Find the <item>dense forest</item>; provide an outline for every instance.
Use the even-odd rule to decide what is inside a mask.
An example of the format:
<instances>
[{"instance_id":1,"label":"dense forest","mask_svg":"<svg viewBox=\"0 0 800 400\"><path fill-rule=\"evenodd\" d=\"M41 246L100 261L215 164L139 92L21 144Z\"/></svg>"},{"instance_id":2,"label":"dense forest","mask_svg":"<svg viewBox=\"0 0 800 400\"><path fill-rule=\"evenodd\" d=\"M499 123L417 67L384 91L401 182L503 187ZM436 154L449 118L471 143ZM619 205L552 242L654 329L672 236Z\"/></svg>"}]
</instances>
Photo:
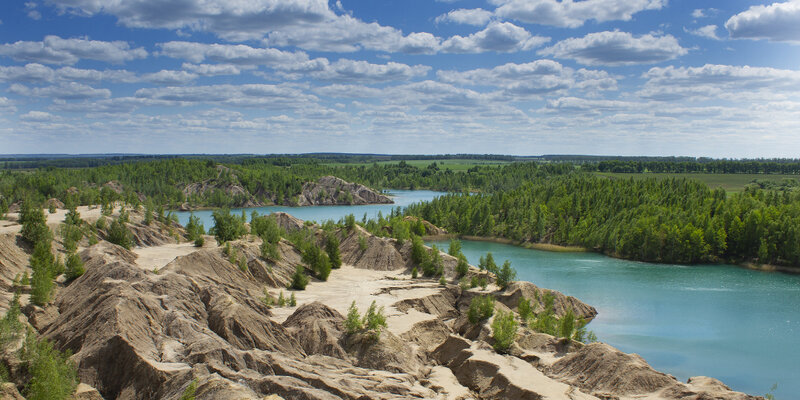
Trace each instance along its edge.
<instances>
[{"instance_id":1,"label":"dense forest","mask_svg":"<svg viewBox=\"0 0 800 400\"><path fill-rule=\"evenodd\" d=\"M574 169L573 165L565 164L538 166L532 163L515 163L500 167L476 166L465 172L455 172L438 166L435 162L422 169L401 161L396 164L348 165L329 165L314 159L266 158L253 158L242 160L240 164L220 164L212 160L179 158L105 165L93 168L57 168L51 167L25 171L0 170L0 199L8 204L28 198L41 203L53 197L71 205L100 204L121 199L135 205L148 200L154 204L174 207L188 200L202 206L223 207L238 204L240 200L225 190L210 190L200 194L185 193L187 185L200 182L212 182L217 189L237 185L262 201L290 204L301 191L304 183L326 175L332 175L377 189L395 188L402 189L427 189L456 192L465 191L492 191L510 189L537 174L557 173Z\"/></svg>"},{"instance_id":2,"label":"dense forest","mask_svg":"<svg viewBox=\"0 0 800 400\"><path fill-rule=\"evenodd\" d=\"M473 195L452 194L431 201L406 208L406 214L420 217L458 234L499 237L526 242L537 242L581 246L618 257L654 262L685 263L756 261L762 263L796 266L800 265L800 193L769 191L748 188L742 193L728 196L722 189L712 191L704 184L688 179L654 179L634 180L608 179L584 173L569 173L533 179L513 190Z\"/></svg>"},{"instance_id":3,"label":"dense forest","mask_svg":"<svg viewBox=\"0 0 800 400\"><path fill-rule=\"evenodd\" d=\"M700 162L692 161L635 161L610 160L599 162L596 167L598 172L631 173L702 173L725 174L800 174L800 163L796 160L780 160L758 161L754 160L740 161L734 161L712 160Z\"/></svg>"},{"instance_id":4,"label":"dense forest","mask_svg":"<svg viewBox=\"0 0 800 400\"><path fill-rule=\"evenodd\" d=\"M422 168L405 162L351 165L325 162L316 158L220 156L236 163L222 164L212 158L171 158L107 164L92 168L48 168L0 171L0 216L14 203L26 199L38 204L55 197L67 205L108 204L116 200L156 207L176 207L184 202L211 207L228 207L242 203L244 194L269 202L291 204L305 183L329 174L378 189L433 189L452 193L428 203L413 205L404 214L418 216L458 234L509 238L517 241L581 246L615 256L645 261L691 263L726 261L735 262L749 261L790 266L800 266L800 192L797 185L749 185L743 193L731 195L720 189L711 191L704 183L688 179L609 179L590 172L632 167L641 171L754 172L791 172L799 163L779 160L745 161L643 161L621 160L578 164L562 162L518 162L492 166L477 165L465 171L452 171L434 162ZM201 182L213 190L191 192L186 187ZM224 190L235 186L241 191Z\"/></svg>"}]
</instances>

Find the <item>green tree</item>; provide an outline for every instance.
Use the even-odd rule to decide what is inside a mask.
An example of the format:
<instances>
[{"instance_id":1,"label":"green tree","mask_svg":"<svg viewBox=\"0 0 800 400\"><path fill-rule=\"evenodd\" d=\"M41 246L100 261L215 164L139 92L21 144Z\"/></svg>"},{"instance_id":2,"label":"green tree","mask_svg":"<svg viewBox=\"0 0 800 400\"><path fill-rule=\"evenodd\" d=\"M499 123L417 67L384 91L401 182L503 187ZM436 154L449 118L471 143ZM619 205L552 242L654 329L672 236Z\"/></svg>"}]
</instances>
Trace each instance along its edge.
<instances>
[{"instance_id":1,"label":"green tree","mask_svg":"<svg viewBox=\"0 0 800 400\"><path fill-rule=\"evenodd\" d=\"M468 311L468 319L473 325L489 318L493 315L495 302L494 297L490 295L485 296L477 296L473 297L470 303Z\"/></svg>"},{"instance_id":2,"label":"green tree","mask_svg":"<svg viewBox=\"0 0 800 400\"><path fill-rule=\"evenodd\" d=\"M309 282L309 279L305 272L303 267L298 265L295 272L292 277L292 281L291 282L290 287L297 290L304 290Z\"/></svg>"},{"instance_id":3,"label":"green tree","mask_svg":"<svg viewBox=\"0 0 800 400\"><path fill-rule=\"evenodd\" d=\"M125 223L118 219L113 221L108 230L106 240L112 243L116 244L129 250L133 247L134 244L132 235Z\"/></svg>"},{"instance_id":4,"label":"green tree","mask_svg":"<svg viewBox=\"0 0 800 400\"><path fill-rule=\"evenodd\" d=\"M332 233L327 235L325 250L330 260L332 268L341 268L342 262L340 252L340 246L339 239Z\"/></svg>"},{"instance_id":5,"label":"green tree","mask_svg":"<svg viewBox=\"0 0 800 400\"><path fill-rule=\"evenodd\" d=\"M496 283L501 289L505 290L508 286L516 277L516 272L511 266L510 261L506 260L503 265L501 269L497 273L497 278Z\"/></svg>"},{"instance_id":6,"label":"green tree","mask_svg":"<svg viewBox=\"0 0 800 400\"><path fill-rule=\"evenodd\" d=\"M216 225L211 229L219 244L238 239L246 233L244 222L241 218L231 214L229 209L223 209L221 210L217 210L212 213L212 217Z\"/></svg>"},{"instance_id":7,"label":"green tree","mask_svg":"<svg viewBox=\"0 0 800 400\"><path fill-rule=\"evenodd\" d=\"M84 265L80 257L76 253L72 252L67 257L65 265L65 273L67 280L73 280L79 277L85 273Z\"/></svg>"},{"instance_id":8,"label":"green tree","mask_svg":"<svg viewBox=\"0 0 800 400\"><path fill-rule=\"evenodd\" d=\"M521 297L518 304L518 313L522 322L526 324L532 314L532 310L530 300L524 297Z\"/></svg>"},{"instance_id":9,"label":"green tree","mask_svg":"<svg viewBox=\"0 0 800 400\"><path fill-rule=\"evenodd\" d=\"M37 341L34 333L29 331L26 337L21 354L21 358L26 364L31 377L25 388L26 398L32 400L52 400L65 399L72 394L77 386L78 380L75 366L69 358L72 355L68 352L62 353L53 347L52 343L45 339Z\"/></svg>"},{"instance_id":10,"label":"green tree","mask_svg":"<svg viewBox=\"0 0 800 400\"><path fill-rule=\"evenodd\" d=\"M359 331L363 328L363 323L361 318L357 306L354 300L349 307L347 316L345 322L345 329L348 334L352 334Z\"/></svg>"},{"instance_id":11,"label":"green tree","mask_svg":"<svg viewBox=\"0 0 800 400\"><path fill-rule=\"evenodd\" d=\"M495 317L492 323L492 338L494 339L493 348L499 352L506 352L515 341L518 325L512 312L508 312L508 313L500 311Z\"/></svg>"},{"instance_id":12,"label":"green tree","mask_svg":"<svg viewBox=\"0 0 800 400\"><path fill-rule=\"evenodd\" d=\"M450 240L448 250L448 254L454 257L458 257L461 253L462 246L460 241L454 238Z\"/></svg>"},{"instance_id":13,"label":"green tree","mask_svg":"<svg viewBox=\"0 0 800 400\"><path fill-rule=\"evenodd\" d=\"M459 254L457 264L455 269L457 274L457 277L460 278L464 276L468 273L469 269L469 265L466 258L463 254Z\"/></svg>"}]
</instances>

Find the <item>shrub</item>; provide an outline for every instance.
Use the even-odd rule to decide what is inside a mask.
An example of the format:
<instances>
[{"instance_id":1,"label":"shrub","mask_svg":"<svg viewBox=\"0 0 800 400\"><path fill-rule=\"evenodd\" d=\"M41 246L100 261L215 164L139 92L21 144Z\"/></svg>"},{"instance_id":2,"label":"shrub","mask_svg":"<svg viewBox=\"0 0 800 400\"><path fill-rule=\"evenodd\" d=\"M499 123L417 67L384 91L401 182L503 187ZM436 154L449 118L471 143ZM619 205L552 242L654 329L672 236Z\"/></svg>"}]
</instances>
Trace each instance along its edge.
<instances>
[{"instance_id":1,"label":"shrub","mask_svg":"<svg viewBox=\"0 0 800 400\"><path fill-rule=\"evenodd\" d=\"M0 349L4 349L7 344L17 339L25 326L18 320L21 313L19 300L20 296L20 292L15 292L7 312L0 321Z\"/></svg>"},{"instance_id":2,"label":"shrub","mask_svg":"<svg viewBox=\"0 0 800 400\"><path fill-rule=\"evenodd\" d=\"M558 319L554 316L554 296L551 292L544 296L544 311L537 315L531 327L536 331L556 336L557 332Z\"/></svg>"},{"instance_id":3,"label":"shrub","mask_svg":"<svg viewBox=\"0 0 800 400\"><path fill-rule=\"evenodd\" d=\"M29 201L25 201L21 210L19 221L22 226L21 231L22 237L29 243L33 245L41 241L48 241L52 239L52 233L46 225L46 218L42 209L38 207L34 207Z\"/></svg>"},{"instance_id":4,"label":"shrub","mask_svg":"<svg viewBox=\"0 0 800 400\"><path fill-rule=\"evenodd\" d=\"M493 273L498 274L498 269L491 252L488 252L485 257L480 257L479 268L482 270L486 270Z\"/></svg>"},{"instance_id":5,"label":"shrub","mask_svg":"<svg viewBox=\"0 0 800 400\"><path fill-rule=\"evenodd\" d=\"M65 272L67 280L73 280L79 277L85 273L84 265L80 257L75 253L71 252L67 257L65 268Z\"/></svg>"},{"instance_id":6,"label":"shrub","mask_svg":"<svg viewBox=\"0 0 800 400\"><path fill-rule=\"evenodd\" d=\"M107 226L107 221L105 217L101 216L95 223L95 226L97 230L105 230Z\"/></svg>"},{"instance_id":7,"label":"shrub","mask_svg":"<svg viewBox=\"0 0 800 400\"><path fill-rule=\"evenodd\" d=\"M21 358L26 364L31 377L25 389L26 398L30 400L48 400L65 399L73 393L78 383L76 368L69 358L71 355L69 351L62 353L54 348L51 342L45 339L37 341L34 332L28 331L21 354Z\"/></svg>"},{"instance_id":8,"label":"shrub","mask_svg":"<svg viewBox=\"0 0 800 400\"><path fill-rule=\"evenodd\" d=\"M182 395L179 400L195 400L196 391L198 383L196 379L189 384L182 394Z\"/></svg>"},{"instance_id":9,"label":"shrub","mask_svg":"<svg viewBox=\"0 0 800 400\"><path fill-rule=\"evenodd\" d=\"M577 327L575 314L571 308L569 308L564 315L559 319L558 324L557 332L559 337L566 338L571 338L575 332Z\"/></svg>"},{"instance_id":10,"label":"shrub","mask_svg":"<svg viewBox=\"0 0 800 400\"><path fill-rule=\"evenodd\" d=\"M348 214L350 215L345 216L345 226L348 231L353 231L356 225L355 218L353 214Z\"/></svg>"},{"instance_id":11,"label":"shrub","mask_svg":"<svg viewBox=\"0 0 800 400\"><path fill-rule=\"evenodd\" d=\"M416 266L412 268L411 276L412 274L412 279L417 279L418 275L418 271Z\"/></svg>"},{"instance_id":12,"label":"shrub","mask_svg":"<svg viewBox=\"0 0 800 400\"><path fill-rule=\"evenodd\" d=\"M317 278L326 281L331 271L331 264L327 254L320 249L315 243L308 243L303 246L302 255L302 261L308 265L314 273Z\"/></svg>"},{"instance_id":13,"label":"shrub","mask_svg":"<svg viewBox=\"0 0 800 400\"><path fill-rule=\"evenodd\" d=\"M195 242L205 234L204 226L200 223L199 218L194 215L195 214L190 214L189 220L185 228L187 233L188 239ZM202 243L201 245L196 247L202 247Z\"/></svg>"},{"instance_id":14,"label":"shrub","mask_svg":"<svg viewBox=\"0 0 800 400\"><path fill-rule=\"evenodd\" d=\"M348 312L345 322L345 329L348 334L352 334L359 331L363 328L363 323L359 314L355 301L353 301L350 306Z\"/></svg>"},{"instance_id":15,"label":"shrub","mask_svg":"<svg viewBox=\"0 0 800 400\"><path fill-rule=\"evenodd\" d=\"M442 275L439 280L439 284L442 286L446 286L447 282L446 278Z\"/></svg>"},{"instance_id":16,"label":"shrub","mask_svg":"<svg viewBox=\"0 0 800 400\"><path fill-rule=\"evenodd\" d=\"M268 260L279 261L281 257L276 243L272 243L266 240L263 240L260 249L261 257Z\"/></svg>"},{"instance_id":17,"label":"shrub","mask_svg":"<svg viewBox=\"0 0 800 400\"><path fill-rule=\"evenodd\" d=\"M502 290L506 289L510 283L512 283L515 278L516 280L516 272L511 266L510 261L506 260L503 265L501 269L497 273L497 284Z\"/></svg>"},{"instance_id":18,"label":"shrub","mask_svg":"<svg viewBox=\"0 0 800 400\"><path fill-rule=\"evenodd\" d=\"M360 250L362 251L366 251L368 247L368 245L366 239L363 235L359 234L358 241L358 245Z\"/></svg>"},{"instance_id":19,"label":"shrub","mask_svg":"<svg viewBox=\"0 0 800 400\"><path fill-rule=\"evenodd\" d=\"M290 287L297 290L304 290L309 282L309 279L305 273L303 266L297 266L295 272L292 277L292 281Z\"/></svg>"},{"instance_id":20,"label":"shrub","mask_svg":"<svg viewBox=\"0 0 800 400\"><path fill-rule=\"evenodd\" d=\"M290 307L294 307L297 305L297 301L294 293L291 293L291 295L289 301L289 305Z\"/></svg>"},{"instance_id":21,"label":"shrub","mask_svg":"<svg viewBox=\"0 0 800 400\"><path fill-rule=\"evenodd\" d=\"M261 217L253 218L251 221L251 232L256 235L262 238L262 240L272 243L277 243L280 239L282 235L281 229L276 222L275 218L267 216L263 216Z\"/></svg>"},{"instance_id":22,"label":"shrub","mask_svg":"<svg viewBox=\"0 0 800 400\"><path fill-rule=\"evenodd\" d=\"M212 213L212 218L214 219L215 225L212 229L214 235L219 243L223 243L231 240L235 240L243 236L246 232L243 219L231 214L229 209L223 209L221 210L217 210Z\"/></svg>"},{"instance_id":23,"label":"shrub","mask_svg":"<svg viewBox=\"0 0 800 400\"><path fill-rule=\"evenodd\" d=\"M494 319L492 323L492 337L494 340L493 346L496 351L501 352L506 352L515 341L518 325L512 312L506 313L501 311Z\"/></svg>"},{"instance_id":24,"label":"shrub","mask_svg":"<svg viewBox=\"0 0 800 400\"><path fill-rule=\"evenodd\" d=\"M378 308L375 301L373 301L364 316L362 323L365 329L370 330L375 337L379 336L381 329L387 326L386 318L384 314L384 308L382 307Z\"/></svg>"},{"instance_id":25,"label":"shrub","mask_svg":"<svg viewBox=\"0 0 800 400\"><path fill-rule=\"evenodd\" d=\"M340 252L340 243L338 239L333 233L327 235L326 245L325 249L327 254L330 261L331 267L337 269L341 267L342 262Z\"/></svg>"},{"instance_id":26,"label":"shrub","mask_svg":"<svg viewBox=\"0 0 800 400\"><path fill-rule=\"evenodd\" d=\"M421 265L427 261L429 256L428 252L425 248L424 243L421 237L416 235L412 237L412 243L411 254L412 260L416 265Z\"/></svg>"},{"instance_id":27,"label":"shrub","mask_svg":"<svg viewBox=\"0 0 800 400\"><path fill-rule=\"evenodd\" d=\"M204 236L200 235L201 236L197 236L194 240L194 246L197 247L203 247L205 241Z\"/></svg>"},{"instance_id":28,"label":"shrub","mask_svg":"<svg viewBox=\"0 0 800 400\"><path fill-rule=\"evenodd\" d=\"M113 222L109 228L106 240L112 243L116 244L125 248L129 250L133 247L133 240L131 232L128 229L124 222L118 219Z\"/></svg>"},{"instance_id":29,"label":"shrub","mask_svg":"<svg viewBox=\"0 0 800 400\"><path fill-rule=\"evenodd\" d=\"M521 297L518 306L518 312L521 320L525 325L533 312L531 307L530 300L524 297Z\"/></svg>"},{"instance_id":30,"label":"shrub","mask_svg":"<svg viewBox=\"0 0 800 400\"><path fill-rule=\"evenodd\" d=\"M493 296L488 295L486 296L476 296L471 300L468 312L468 319L473 325L489 318L493 315L495 302Z\"/></svg>"},{"instance_id":31,"label":"shrub","mask_svg":"<svg viewBox=\"0 0 800 400\"><path fill-rule=\"evenodd\" d=\"M448 249L448 254L454 257L457 257L462 254L461 251L462 247L461 246L461 242L454 238L450 240L450 241Z\"/></svg>"},{"instance_id":32,"label":"shrub","mask_svg":"<svg viewBox=\"0 0 800 400\"><path fill-rule=\"evenodd\" d=\"M465 276L468 272L469 270L469 266L468 262L466 258L463 254L459 254L458 257L458 261L455 269L457 274L457 277L461 277Z\"/></svg>"},{"instance_id":33,"label":"shrub","mask_svg":"<svg viewBox=\"0 0 800 400\"><path fill-rule=\"evenodd\" d=\"M282 291L280 291L279 296L277 302L277 306L280 307L285 307L287 302L285 297L284 296L284 292Z\"/></svg>"}]
</instances>

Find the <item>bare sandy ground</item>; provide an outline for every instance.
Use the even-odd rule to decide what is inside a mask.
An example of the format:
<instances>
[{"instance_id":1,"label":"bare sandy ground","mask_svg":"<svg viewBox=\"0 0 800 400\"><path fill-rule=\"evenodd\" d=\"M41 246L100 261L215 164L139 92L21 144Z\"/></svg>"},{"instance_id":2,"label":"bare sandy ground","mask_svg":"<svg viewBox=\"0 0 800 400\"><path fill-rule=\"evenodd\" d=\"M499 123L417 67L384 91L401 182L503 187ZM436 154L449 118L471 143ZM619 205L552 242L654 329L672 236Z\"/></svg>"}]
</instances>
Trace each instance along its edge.
<instances>
[{"instance_id":1,"label":"bare sandy ground","mask_svg":"<svg viewBox=\"0 0 800 400\"><path fill-rule=\"evenodd\" d=\"M5 220L0 220L0 234L5 233L18 233L22 226L17 222L19 218L19 213L15 212L13 213L8 213ZM92 223L101 217L101 207L79 206L77 210L83 220ZM45 215L47 219L47 223L50 228L54 229L65 220L66 213L69 211L65 209L57 209L56 212L51 214L48 210L45 210ZM117 206L111 217L115 217L119 215L119 210Z\"/></svg>"},{"instance_id":2,"label":"bare sandy ground","mask_svg":"<svg viewBox=\"0 0 800 400\"><path fill-rule=\"evenodd\" d=\"M182 243L178 244L169 244L160 246L146 247L138 247L131 250L137 255L136 263L139 267L148 270L160 269L172 261L179 257L188 255L198 250L193 243Z\"/></svg>"},{"instance_id":3,"label":"bare sandy ground","mask_svg":"<svg viewBox=\"0 0 800 400\"><path fill-rule=\"evenodd\" d=\"M378 307L384 307L389 331L398 335L405 332L418 322L436 318L436 316L416 311L403 313L390 305L405 299L422 297L437 293L440 289L435 283L412 281L408 275L403 275L402 270L394 271L378 271L359 269L344 264L340 269L333 270L327 282L310 282L305 291L284 291L285 298L295 293L298 305L318 301L346 315L351 304L354 300L362 315L374 300ZM295 311L295 307L274 307L272 319L280 323ZM281 290L271 290L276 297Z\"/></svg>"}]
</instances>

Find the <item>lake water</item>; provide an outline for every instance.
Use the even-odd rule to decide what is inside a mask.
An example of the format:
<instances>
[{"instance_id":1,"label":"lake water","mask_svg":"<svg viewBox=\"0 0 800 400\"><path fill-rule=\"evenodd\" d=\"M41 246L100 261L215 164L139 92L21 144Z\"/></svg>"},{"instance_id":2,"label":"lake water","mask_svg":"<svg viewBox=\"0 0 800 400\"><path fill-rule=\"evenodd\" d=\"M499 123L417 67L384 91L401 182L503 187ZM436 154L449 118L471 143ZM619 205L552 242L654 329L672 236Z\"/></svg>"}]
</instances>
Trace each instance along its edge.
<instances>
[{"instance_id":1,"label":"lake water","mask_svg":"<svg viewBox=\"0 0 800 400\"><path fill-rule=\"evenodd\" d=\"M727 265L703 266L660 265L620 260L592 253L559 253L531 250L513 246L487 242L463 241L463 250L471 264L477 264L480 256L491 250L498 264L508 259L518 272L518 278L574 296L598 309L599 316L587 326L602 340L626 352L641 354L655 369L671 374L684 381L690 376L705 375L719 379L736 390L763 396L775 382L779 386L774 393L779 400L800 398L800 276L753 271ZM246 209L247 215L254 209L261 214L283 211L305 220L339 219L352 213L360 220L365 212L370 219L379 213L389 214L393 208L431 199L441 193L426 191L396 191L391 191L396 205L293 207L276 206ZM211 211L195 211L207 229L212 226ZM182 225L188 221L189 212L177 214ZM432 242L446 250L448 242Z\"/></svg>"},{"instance_id":2,"label":"lake water","mask_svg":"<svg viewBox=\"0 0 800 400\"><path fill-rule=\"evenodd\" d=\"M320 222L330 219L336 221L350 214L354 214L357 220L361 220L366 212L368 219L377 217L379 212L386 216L397 207L404 207L415 202L430 200L443 193L439 192L422 190L391 190L386 193L394 199L395 204L350 206L323 206L301 207L273 206L250 208L244 209L247 214L248 222L250 218L250 213L254 210L263 215L275 212L286 212L300 219ZM205 226L206 230L213 227L212 210L199 210L193 212ZM176 212L180 223L184 225L188 222L191 212ZM242 208L236 208L231 211L237 215L241 213Z\"/></svg>"},{"instance_id":3,"label":"lake water","mask_svg":"<svg viewBox=\"0 0 800 400\"><path fill-rule=\"evenodd\" d=\"M555 289L579 299L597 308L599 315L588 326L601 340L626 352L640 354L656 369L671 374L684 382L689 376L705 375L719 379L736 390L759 395L766 394L774 383L779 384L775 393L777 399L800 399L800 276L754 271L727 265L697 266L661 265L620 260L592 253L561 253L532 250L515 246L486 242L462 241L463 252L474 266L481 255L491 251L498 264L509 259L517 271L519 280L527 280L541 287ZM446 249L449 242L430 242Z\"/></svg>"}]
</instances>

